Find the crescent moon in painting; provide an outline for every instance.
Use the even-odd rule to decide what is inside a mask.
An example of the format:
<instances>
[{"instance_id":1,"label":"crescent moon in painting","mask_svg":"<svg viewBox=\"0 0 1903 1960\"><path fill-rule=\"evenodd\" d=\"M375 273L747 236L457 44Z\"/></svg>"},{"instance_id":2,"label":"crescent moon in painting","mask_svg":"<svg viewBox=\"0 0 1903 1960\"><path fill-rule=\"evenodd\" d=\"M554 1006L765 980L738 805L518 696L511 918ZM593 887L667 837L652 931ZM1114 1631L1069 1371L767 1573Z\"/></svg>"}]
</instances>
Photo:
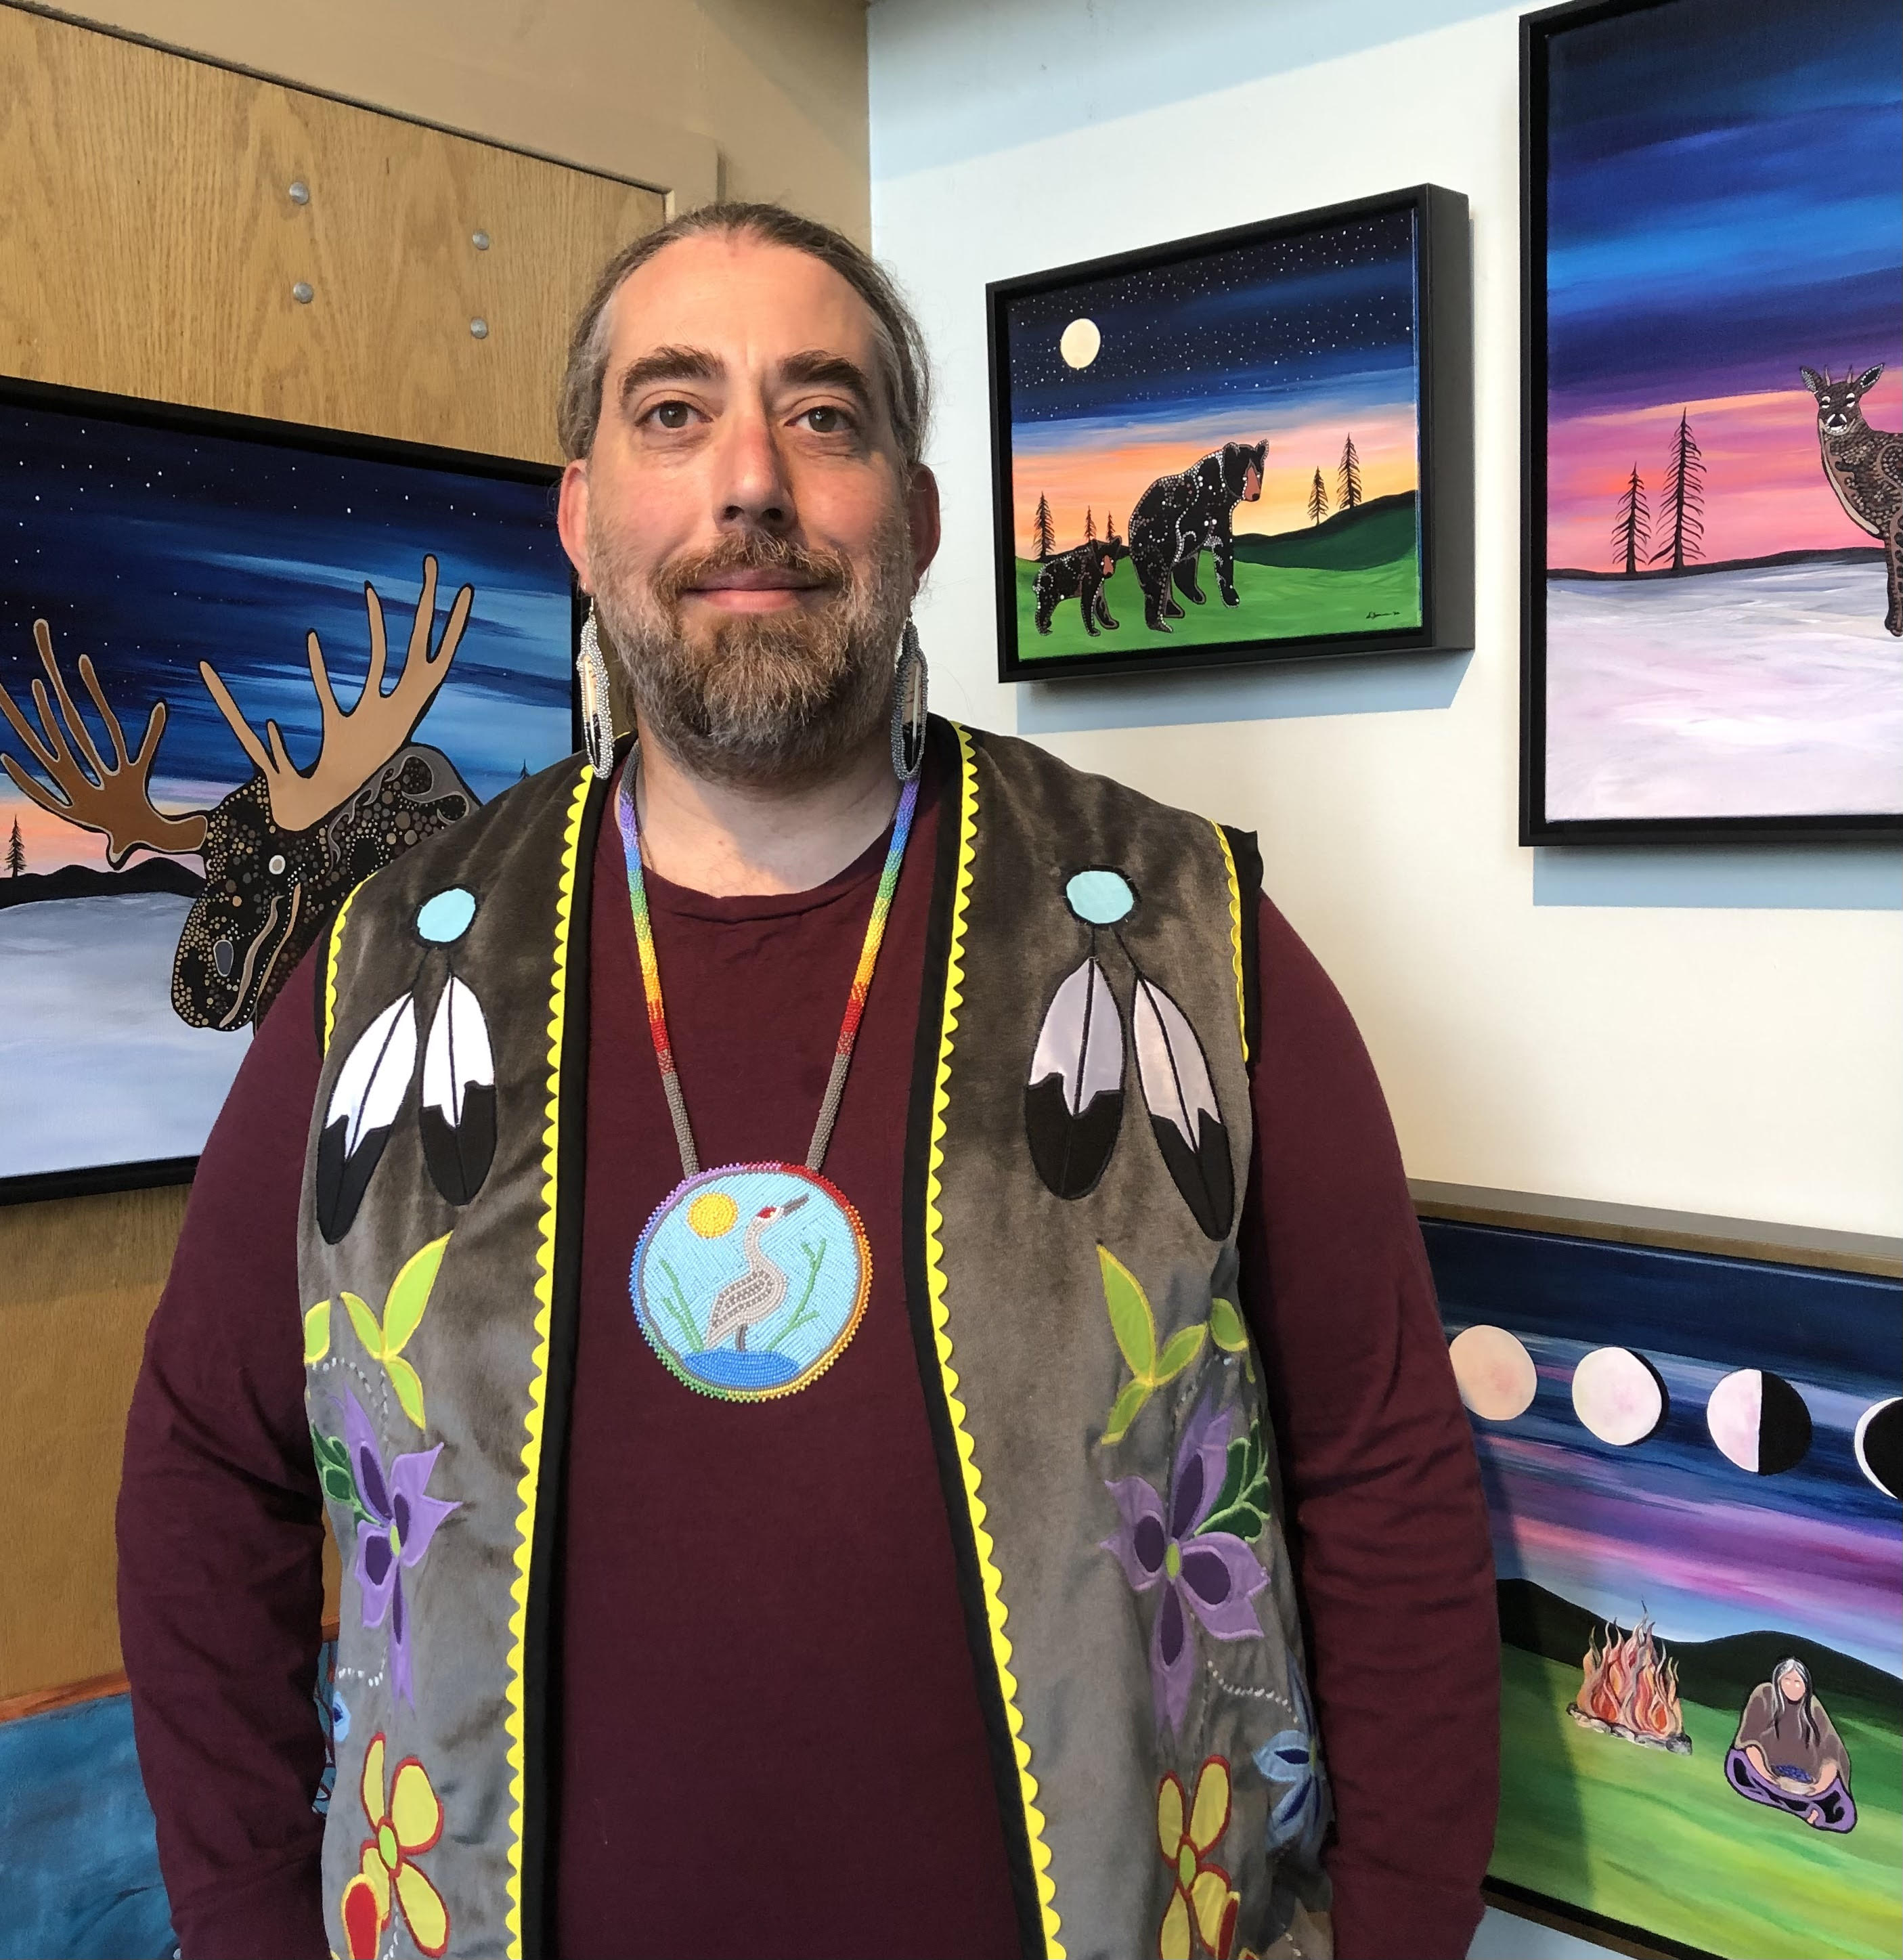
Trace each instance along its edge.
<instances>
[{"instance_id":1,"label":"crescent moon in painting","mask_svg":"<svg viewBox=\"0 0 1903 1960\"><path fill-rule=\"evenodd\" d=\"M1605 1348L1589 1352L1577 1365L1573 1377L1572 1396L1575 1411L1583 1426L1602 1441L1623 1447L1647 1440L1663 1424L1669 1403L1662 1379L1652 1365L1639 1355L1623 1348Z\"/></svg>"},{"instance_id":2,"label":"crescent moon in painting","mask_svg":"<svg viewBox=\"0 0 1903 1960\"><path fill-rule=\"evenodd\" d=\"M1527 1349L1516 1337L1497 1326L1478 1325L1465 1328L1450 1344L1450 1357L1462 1400L1472 1413L1491 1421L1509 1421L1524 1413L1533 1401L1538 1384L1535 1365Z\"/></svg>"},{"instance_id":3,"label":"crescent moon in painting","mask_svg":"<svg viewBox=\"0 0 1903 1960\"><path fill-rule=\"evenodd\" d=\"M1854 1433L1854 1446L1858 1464L1870 1481L1892 1497L1903 1498L1903 1398L1892 1398L1868 1408L1859 1419Z\"/></svg>"},{"instance_id":4,"label":"crescent moon in painting","mask_svg":"<svg viewBox=\"0 0 1903 1960\"><path fill-rule=\"evenodd\" d=\"M1779 1375L1753 1368L1734 1371L1719 1381L1707 1401L1705 1420L1714 1443L1726 1458L1742 1469L1759 1475L1777 1475L1792 1468L1808 1452L1812 1435L1809 1411L1795 1387Z\"/></svg>"},{"instance_id":5,"label":"crescent moon in painting","mask_svg":"<svg viewBox=\"0 0 1903 1960\"><path fill-rule=\"evenodd\" d=\"M1086 317L1073 320L1064 329L1059 342L1059 350L1066 364L1074 370L1087 368L1096 358L1101 348L1101 334L1096 323Z\"/></svg>"}]
</instances>

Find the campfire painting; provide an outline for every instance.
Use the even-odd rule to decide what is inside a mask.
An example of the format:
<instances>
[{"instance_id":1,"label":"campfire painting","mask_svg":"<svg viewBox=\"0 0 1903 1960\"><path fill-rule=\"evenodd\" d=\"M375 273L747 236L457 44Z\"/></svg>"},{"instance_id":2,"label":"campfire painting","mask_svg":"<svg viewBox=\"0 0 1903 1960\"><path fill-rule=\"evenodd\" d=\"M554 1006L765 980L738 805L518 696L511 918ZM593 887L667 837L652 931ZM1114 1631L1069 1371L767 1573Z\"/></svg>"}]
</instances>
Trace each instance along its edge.
<instances>
[{"instance_id":1,"label":"campfire painting","mask_svg":"<svg viewBox=\"0 0 1903 1960\"><path fill-rule=\"evenodd\" d=\"M414 842L571 750L572 597L552 518L553 469L8 383L0 386L0 1200L167 1181L189 1171L260 1016L351 886Z\"/></svg>"},{"instance_id":2,"label":"campfire painting","mask_svg":"<svg viewBox=\"0 0 1903 1960\"><path fill-rule=\"evenodd\" d=\"M1589 1643L1580 1688L1567 1710L1580 1726L1634 1742L1683 1755L1691 1754L1692 1743L1685 1732L1678 1691L1676 1666L1653 1637L1653 1621L1644 1616L1631 1632L1621 1635L1616 1628L1607 1627L1602 1648L1595 1640Z\"/></svg>"},{"instance_id":3,"label":"campfire painting","mask_svg":"<svg viewBox=\"0 0 1903 1960\"><path fill-rule=\"evenodd\" d=\"M1903 1406L1895 1378L1899 1287L1879 1278L1430 1220L1424 1223L1456 1375L1472 1419L1493 1525L1503 1642L1503 1799L1491 1876L1506 1890L1564 1910L1584 1931L1602 1927L1675 1952L1745 1960L1892 1956L1903 1949Z\"/></svg>"}]
</instances>

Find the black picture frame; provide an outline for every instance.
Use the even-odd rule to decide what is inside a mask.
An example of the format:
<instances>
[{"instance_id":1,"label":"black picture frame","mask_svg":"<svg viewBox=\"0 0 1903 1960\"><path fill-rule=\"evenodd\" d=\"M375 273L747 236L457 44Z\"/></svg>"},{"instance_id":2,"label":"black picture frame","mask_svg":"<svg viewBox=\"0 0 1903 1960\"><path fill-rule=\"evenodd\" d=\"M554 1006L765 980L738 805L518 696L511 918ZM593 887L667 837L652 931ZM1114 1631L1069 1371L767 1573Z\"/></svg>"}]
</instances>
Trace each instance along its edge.
<instances>
[{"instance_id":1,"label":"black picture frame","mask_svg":"<svg viewBox=\"0 0 1903 1960\"><path fill-rule=\"evenodd\" d=\"M1007 682L1105 677L1386 653L1436 653L1470 649L1473 644L1473 486L1471 252L1467 199L1459 192L1425 184L988 283L986 293L999 679ZM1417 540L1421 618L1418 626L1264 639L1243 639L1071 654L1026 656L1019 644L1019 603L1013 502L1009 320L1013 304L1130 273L1170 267L1269 241L1302 237L1360 219L1399 212L1413 215L1417 393Z\"/></svg>"},{"instance_id":2,"label":"black picture frame","mask_svg":"<svg viewBox=\"0 0 1903 1960\"><path fill-rule=\"evenodd\" d=\"M129 427L263 445L277 451L333 457L542 488L552 500L562 476L562 466L310 425L171 403L0 374L0 407L44 409ZM190 1183L199 1160L195 1153L0 1176L0 1207ZM569 651L572 661L587 603L570 574ZM568 681L569 734L571 751L582 746L579 686L571 669ZM392 646L392 663L400 664L400 647Z\"/></svg>"},{"instance_id":3,"label":"black picture frame","mask_svg":"<svg viewBox=\"0 0 1903 1960\"><path fill-rule=\"evenodd\" d=\"M1519 841L1521 845L1839 845L1878 842L1903 836L1903 810L1895 813L1555 819L1547 814L1548 694L1547 654L1548 343L1547 308L1548 172L1551 129L1548 54L1555 39L1585 27L1669 8L1679 0L1568 0L1567 3L1522 16L1520 24L1521 277L1521 658Z\"/></svg>"}]
</instances>

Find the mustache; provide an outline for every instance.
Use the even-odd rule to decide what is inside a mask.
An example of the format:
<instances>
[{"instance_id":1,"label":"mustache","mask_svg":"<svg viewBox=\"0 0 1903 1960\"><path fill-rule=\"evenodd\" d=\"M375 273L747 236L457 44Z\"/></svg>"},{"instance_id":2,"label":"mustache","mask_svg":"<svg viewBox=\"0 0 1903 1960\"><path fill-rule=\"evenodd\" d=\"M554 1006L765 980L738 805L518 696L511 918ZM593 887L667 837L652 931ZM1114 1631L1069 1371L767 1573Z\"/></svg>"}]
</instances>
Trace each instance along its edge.
<instances>
[{"instance_id":1,"label":"mustache","mask_svg":"<svg viewBox=\"0 0 1903 1960\"><path fill-rule=\"evenodd\" d=\"M707 551L677 557L665 564L655 575L651 584L655 599L671 609L686 592L713 574L740 571L784 571L833 593L851 590L857 583L851 563L839 552L811 549L769 533L751 530L732 535Z\"/></svg>"}]
</instances>

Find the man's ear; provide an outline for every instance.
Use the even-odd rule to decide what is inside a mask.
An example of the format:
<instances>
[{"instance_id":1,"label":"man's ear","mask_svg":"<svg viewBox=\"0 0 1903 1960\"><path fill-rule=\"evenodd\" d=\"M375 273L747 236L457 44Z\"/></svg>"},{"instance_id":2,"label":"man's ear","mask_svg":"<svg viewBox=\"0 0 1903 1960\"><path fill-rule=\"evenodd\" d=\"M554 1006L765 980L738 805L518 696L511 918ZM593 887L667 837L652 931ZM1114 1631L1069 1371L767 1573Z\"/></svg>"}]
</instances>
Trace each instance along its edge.
<instances>
[{"instance_id":1,"label":"man's ear","mask_svg":"<svg viewBox=\"0 0 1903 1960\"><path fill-rule=\"evenodd\" d=\"M557 515L558 533L564 549L574 568L582 591L592 593L594 587L589 571L587 549L589 485L587 459L571 460L565 468L559 486Z\"/></svg>"},{"instance_id":2,"label":"man's ear","mask_svg":"<svg viewBox=\"0 0 1903 1960\"><path fill-rule=\"evenodd\" d=\"M928 466L921 463L915 467L906 494L907 518L912 545L915 591L937 555L941 539L940 493L935 476Z\"/></svg>"}]
</instances>

